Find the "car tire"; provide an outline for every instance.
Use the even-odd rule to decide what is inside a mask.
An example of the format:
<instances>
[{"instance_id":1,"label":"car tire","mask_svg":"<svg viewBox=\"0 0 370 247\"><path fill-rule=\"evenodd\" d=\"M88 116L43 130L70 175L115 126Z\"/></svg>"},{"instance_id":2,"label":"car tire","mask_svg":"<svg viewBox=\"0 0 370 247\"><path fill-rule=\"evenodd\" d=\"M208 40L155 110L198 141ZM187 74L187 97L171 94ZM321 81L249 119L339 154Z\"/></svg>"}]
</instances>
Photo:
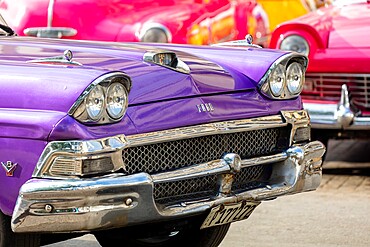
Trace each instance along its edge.
<instances>
[{"instance_id":1,"label":"car tire","mask_svg":"<svg viewBox=\"0 0 370 247\"><path fill-rule=\"evenodd\" d=\"M226 235L229 228L231 224L227 224L223 225L203 229L196 228L179 231L176 235L170 236L171 234L158 236L149 238L141 238L136 235L134 238L130 233L114 234L110 234L109 231L103 234L99 233L96 233L95 236L99 243L103 247L112 247L116 246L127 247L156 247L154 246L168 247L172 246L181 247L189 246L196 247L217 247L222 241Z\"/></svg>"},{"instance_id":2,"label":"car tire","mask_svg":"<svg viewBox=\"0 0 370 247\"><path fill-rule=\"evenodd\" d=\"M17 234L12 232L10 224L10 217L5 215L4 214L0 212L0 247L39 247L40 245L40 236L37 234Z\"/></svg>"}]
</instances>

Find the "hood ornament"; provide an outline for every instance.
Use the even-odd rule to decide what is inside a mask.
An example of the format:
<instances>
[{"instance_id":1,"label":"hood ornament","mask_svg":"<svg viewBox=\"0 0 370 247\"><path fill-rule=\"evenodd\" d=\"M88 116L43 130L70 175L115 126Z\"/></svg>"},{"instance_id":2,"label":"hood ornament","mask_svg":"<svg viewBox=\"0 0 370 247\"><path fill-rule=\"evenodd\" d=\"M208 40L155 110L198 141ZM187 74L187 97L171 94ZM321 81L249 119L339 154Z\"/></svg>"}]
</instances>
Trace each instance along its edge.
<instances>
[{"instance_id":1,"label":"hood ornament","mask_svg":"<svg viewBox=\"0 0 370 247\"><path fill-rule=\"evenodd\" d=\"M239 48L262 48L262 47L253 43L253 36L249 34L247 34L243 40L236 40L225 42L220 43L212 44L212 46L224 47Z\"/></svg>"},{"instance_id":2,"label":"hood ornament","mask_svg":"<svg viewBox=\"0 0 370 247\"><path fill-rule=\"evenodd\" d=\"M74 61L72 61L73 57L73 55L72 51L68 50L65 50L62 56L58 56L46 58L42 58L28 61L28 62L33 63L47 64L56 65L67 65L82 66L82 64L78 62Z\"/></svg>"},{"instance_id":3,"label":"hood ornament","mask_svg":"<svg viewBox=\"0 0 370 247\"><path fill-rule=\"evenodd\" d=\"M14 163L10 161L5 162L7 163L1 162L1 164L2 166L6 172L6 176L11 177L12 177L15 170L17 166L17 163Z\"/></svg>"}]
</instances>

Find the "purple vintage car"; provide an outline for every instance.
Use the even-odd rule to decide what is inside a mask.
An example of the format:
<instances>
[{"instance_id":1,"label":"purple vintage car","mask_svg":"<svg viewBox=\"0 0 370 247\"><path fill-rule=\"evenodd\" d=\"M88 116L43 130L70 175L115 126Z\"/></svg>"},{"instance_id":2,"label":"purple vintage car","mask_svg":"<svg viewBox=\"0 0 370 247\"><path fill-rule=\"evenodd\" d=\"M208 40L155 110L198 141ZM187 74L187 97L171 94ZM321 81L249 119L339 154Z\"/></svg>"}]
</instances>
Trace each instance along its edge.
<instances>
[{"instance_id":1,"label":"purple vintage car","mask_svg":"<svg viewBox=\"0 0 370 247\"><path fill-rule=\"evenodd\" d=\"M0 155L2 168L0 174L0 246L37 246L55 241L66 235L53 233L94 233L101 246L217 246L225 236L231 222L246 219L260 202L282 196L317 189L321 180L321 160L326 148L319 142L310 140L310 121L307 112L303 110L300 97L307 61L307 57L295 53L257 48L247 40L213 47L187 46L168 44L122 43L106 43L17 37L1 18L0 57L1 82L0 99L0 122L1 126Z\"/></svg>"}]
</instances>

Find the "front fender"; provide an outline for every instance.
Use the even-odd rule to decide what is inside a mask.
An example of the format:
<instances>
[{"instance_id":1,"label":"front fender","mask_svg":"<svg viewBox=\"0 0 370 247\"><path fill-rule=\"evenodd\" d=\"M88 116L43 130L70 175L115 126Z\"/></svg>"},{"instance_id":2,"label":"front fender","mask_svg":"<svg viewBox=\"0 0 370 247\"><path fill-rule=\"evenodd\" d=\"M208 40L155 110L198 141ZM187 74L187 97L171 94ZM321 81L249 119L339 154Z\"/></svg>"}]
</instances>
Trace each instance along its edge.
<instances>
[{"instance_id":1,"label":"front fender","mask_svg":"<svg viewBox=\"0 0 370 247\"><path fill-rule=\"evenodd\" d=\"M20 187L31 178L34 169L40 156L46 145L49 135L54 127L67 113L55 111L45 111L25 109L0 109L0 124L1 128L0 135L0 160L1 164L0 173L0 209L4 214L11 215L17 198ZM8 162L13 168L11 173L7 175L5 166Z\"/></svg>"}]
</instances>

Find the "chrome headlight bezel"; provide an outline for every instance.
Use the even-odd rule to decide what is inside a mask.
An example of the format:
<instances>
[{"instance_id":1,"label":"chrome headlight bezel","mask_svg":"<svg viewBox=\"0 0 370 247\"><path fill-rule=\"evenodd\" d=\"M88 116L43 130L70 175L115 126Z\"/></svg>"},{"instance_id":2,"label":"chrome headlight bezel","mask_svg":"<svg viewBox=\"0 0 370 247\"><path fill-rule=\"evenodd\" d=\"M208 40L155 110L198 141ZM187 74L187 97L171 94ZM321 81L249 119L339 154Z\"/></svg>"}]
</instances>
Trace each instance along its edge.
<instances>
[{"instance_id":1,"label":"chrome headlight bezel","mask_svg":"<svg viewBox=\"0 0 370 247\"><path fill-rule=\"evenodd\" d=\"M308 41L303 37L299 35L295 34L294 35L290 35L286 37L282 40L280 44L279 49L283 50L296 52L303 55L308 56L310 51L310 49Z\"/></svg>"},{"instance_id":2,"label":"chrome headlight bezel","mask_svg":"<svg viewBox=\"0 0 370 247\"><path fill-rule=\"evenodd\" d=\"M271 99L276 99L283 100L298 97L301 92L303 88L305 72L308 64L308 59L306 56L296 53L292 52L284 55L274 62L259 82L258 87L262 93L262 94ZM286 70L292 65L296 63L299 65L301 69L302 75L299 81L299 85L297 86L296 90L292 90L292 85L288 85L288 78L292 72ZM274 77L274 73L279 69L284 71L285 78L283 80L283 88L277 92L274 92L272 86L272 80Z\"/></svg>"},{"instance_id":3,"label":"chrome headlight bezel","mask_svg":"<svg viewBox=\"0 0 370 247\"><path fill-rule=\"evenodd\" d=\"M128 105L128 94L131 88L131 79L125 74L121 72L111 72L100 77L95 80L87 87L74 104L69 111L68 114L73 117L80 122L87 124L105 124L112 123L120 121L123 117L127 109ZM120 111L118 116L113 116L109 113L107 104L108 100L107 98L109 86L117 84L121 84L125 91L125 100L124 109ZM99 115L93 116L89 110L88 106L90 98L97 90L102 90L104 97L102 104L102 110Z\"/></svg>"}]
</instances>

